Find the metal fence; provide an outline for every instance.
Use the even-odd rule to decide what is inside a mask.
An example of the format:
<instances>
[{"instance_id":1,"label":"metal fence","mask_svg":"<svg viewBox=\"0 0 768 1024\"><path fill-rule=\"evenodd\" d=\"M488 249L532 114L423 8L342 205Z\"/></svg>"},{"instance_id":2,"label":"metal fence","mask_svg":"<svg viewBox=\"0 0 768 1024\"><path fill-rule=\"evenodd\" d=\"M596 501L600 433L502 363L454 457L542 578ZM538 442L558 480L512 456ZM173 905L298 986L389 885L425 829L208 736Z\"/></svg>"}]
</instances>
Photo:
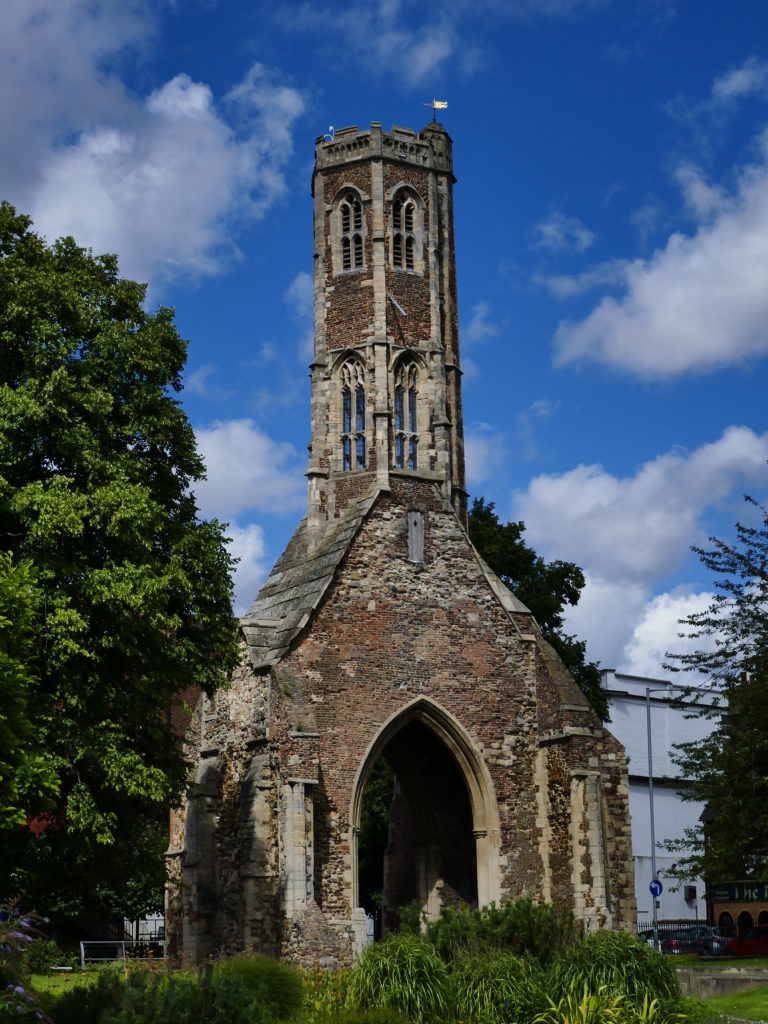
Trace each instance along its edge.
<instances>
[{"instance_id":1,"label":"metal fence","mask_svg":"<svg viewBox=\"0 0 768 1024\"><path fill-rule=\"evenodd\" d=\"M80 942L80 952L81 968L85 968L86 964L91 963L113 962L121 963L124 968L128 961L139 961L164 960L165 944L163 940L145 942L111 940L89 940Z\"/></svg>"}]
</instances>

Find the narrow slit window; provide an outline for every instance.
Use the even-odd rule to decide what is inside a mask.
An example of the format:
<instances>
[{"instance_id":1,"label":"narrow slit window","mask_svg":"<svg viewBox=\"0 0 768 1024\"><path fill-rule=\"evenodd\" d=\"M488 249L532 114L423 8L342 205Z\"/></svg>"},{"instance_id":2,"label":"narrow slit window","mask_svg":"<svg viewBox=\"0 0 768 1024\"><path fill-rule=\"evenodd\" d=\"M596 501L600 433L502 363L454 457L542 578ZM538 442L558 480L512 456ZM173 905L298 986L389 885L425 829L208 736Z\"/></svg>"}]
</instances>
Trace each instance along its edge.
<instances>
[{"instance_id":1,"label":"narrow slit window","mask_svg":"<svg viewBox=\"0 0 768 1024\"><path fill-rule=\"evenodd\" d=\"M351 440L348 436L343 439L343 469L345 472L351 470Z\"/></svg>"},{"instance_id":2,"label":"narrow slit window","mask_svg":"<svg viewBox=\"0 0 768 1024\"><path fill-rule=\"evenodd\" d=\"M398 233L394 235L393 244L393 260L396 267L402 267L402 236Z\"/></svg>"},{"instance_id":3,"label":"narrow slit window","mask_svg":"<svg viewBox=\"0 0 768 1024\"><path fill-rule=\"evenodd\" d=\"M355 266L356 269L362 268L363 264L363 247L361 235L357 234L354 237L354 244Z\"/></svg>"},{"instance_id":4,"label":"narrow slit window","mask_svg":"<svg viewBox=\"0 0 768 1024\"><path fill-rule=\"evenodd\" d=\"M394 229L399 231L401 227L401 203L396 201L393 205L393 225Z\"/></svg>"},{"instance_id":5,"label":"narrow slit window","mask_svg":"<svg viewBox=\"0 0 768 1024\"><path fill-rule=\"evenodd\" d=\"M354 229L358 231L362 229L362 210L360 202L356 201L353 205L354 217Z\"/></svg>"},{"instance_id":6,"label":"narrow slit window","mask_svg":"<svg viewBox=\"0 0 768 1024\"><path fill-rule=\"evenodd\" d=\"M412 432L416 432L418 428L417 425L417 394L415 388L411 387L409 390L409 399L408 403L409 409L409 430Z\"/></svg>"},{"instance_id":7,"label":"narrow slit window","mask_svg":"<svg viewBox=\"0 0 768 1024\"><path fill-rule=\"evenodd\" d=\"M351 255L350 240L347 236L342 239L342 266L345 271L351 269Z\"/></svg>"},{"instance_id":8,"label":"narrow slit window","mask_svg":"<svg viewBox=\"0 0 768 1024\"><path fill-rule=\"evenodd\" d=\"M405 232L413 232L413 206L410 202L405 205Z\"/></svg>"},{"instance_id":9,"label":"narrow slit window","mask_svg":"<svg viewBox=\"0 0 768 1024\"><path fill-rule=\"evenodd\" d=\"M395 464L396 468L404 468L404 459L405 439L402 434L397 434L395 441Z\"/></svg>"},{"instance_id":10,"label":"narrow slit window","mask_svg":"<svg viewBox=\"0 0 768 1024\"><path fill-rule=\"evenodd\" d=\"M414 270L413 237L411 236L407 236L406 241L406 270Z\"/></svg>"},{"instance_id":11,"label":"narrow slit window","mask_svg":"<svg viewBox=\"0 0 768 1024\"><path fill-rule=\"evenodd\" d=\"M358 385L356 389L356 430L360 432L364 431L365 425L365 394L362 385Z\"/></svg>"},{"instance_id":12,"label":"narrow slit window","mask_svg":"<svg viewBox=\"0 0 768 1024\"><path fill-rule=\"evenodd\" d=\"M363 435L358 435L356 441L356 467L359 469L365 469L365 439Z\"/></svg>"}]
</instances>

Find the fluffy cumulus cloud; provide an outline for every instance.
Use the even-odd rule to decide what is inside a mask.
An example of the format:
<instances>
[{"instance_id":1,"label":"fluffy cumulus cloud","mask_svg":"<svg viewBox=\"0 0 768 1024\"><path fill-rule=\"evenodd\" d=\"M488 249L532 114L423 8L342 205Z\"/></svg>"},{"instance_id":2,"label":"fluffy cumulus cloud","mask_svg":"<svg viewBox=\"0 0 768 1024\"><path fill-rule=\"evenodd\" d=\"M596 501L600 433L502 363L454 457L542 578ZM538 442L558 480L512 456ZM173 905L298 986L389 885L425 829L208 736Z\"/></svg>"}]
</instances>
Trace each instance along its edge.
<instances>
[{"instance_id":1,"label":"fluffy cumulus cloud","mask_svg":"<svg viewBox=\"0 0 768 1024\"><path fill-rule=\"evenodd\" d=\"M96 251L119 252L124 273L153 281L180 275L214 274L236 254L237 229L263 213L285 189L283 169L291 154L291 128L304 107L300 94L264 65L256 64L218 103L209 86L180 73L142 98L129 92L118 76L102 70L127 49L142 50L155 27L147 0L133 0L117 5L101 0L10 0L0 48L0 90L4 97L0 122L6 138L14 138L14 158L6 167L4 194L32 215L39 230L50 238L70 233Z\"/></svg>"},{"instance_id":2,"label":"fluffy cumulus cloud","mask_svg":"<svg viewBox=\"0 0 768 1024\"><path fill-rule=\"evenodd\" d=\"M768 131L758 139L760 158L742 170L733 189L707 182L696 168L686 163L676 171L687 207L700 223L692 234L675 233L648 259L638 259L613 265L614 271L620 271L620 295L606 295L583 321L561 323L556 336L557 362L562 363L591 359L647 377L668 377L690 371L707 371L768 353L768 296L763 269L768 263ZM559 283L561 294L566 292L563 280Z\"/></svg>"},{"instance_id":3,"label":"fluffy cumulus cloud","mask_svg":"<svg viewBox=\"0 0 768 1024\"><path fill-rule=\"evenodd\" d=\"M235 589L234 608L236 615L243 615L254 598L269 569L265 561L265 546L264 531L260 525L251 523L242 528L235 522L230 522L227 529L229 552L239 560L234 575L234 585Z\"/></svg>"},{"instance_id":4,"label":"fluffy cumulus cloud","mask_svg":"<svg viewBox=\"0 0 768 1024\"><path fill-rule=\"evenodd\" d=\"M708 511L742 488L764 488L768 482L768 433L760 435L745 427L731 427L716 441L691 452L671 451L642 465L632 477L618 478L597 465L583 465L559 475L542 475L533 480L526 491L513 495L511 518L525 520L529 540L544 557L573 560L584 568L588 582L579 605L567 613L567 628L588 641L590 654L609 666L654 675L660 672L665 649L681 649L676 639L677 619L700 606L706 595L653 595L659 583L684 562L692 542L705 541L704 518Z\"/></svg>"},{"instance_id":5,"label":"fluffy cumulus cloud","mask_svg":"<svg viewBox=\"0 0 768 1024\"><path fill-rule=\"evenodd\" d=\"M491 479L502 469L506 457L505 436L486 423L471 423L467 429L465 435L465 453L466 475L468 484L473 487Z\"/></svg>"},{"instance_id":6,"label":"fluffy cumulus cloud","mask_svg":"<svg viewBox=\"0 0 768 1024\"><path fill-rule=\"evenodd\" d=\"M196 486L196 496L205 516L231 521L247 510L267 512L299 511L306 504L305 464L291 444L276 442L262 431L251 419L237 419L213 424L195 431L199 449L207 466L207 479Z\"/></svg>"}]
</instances>

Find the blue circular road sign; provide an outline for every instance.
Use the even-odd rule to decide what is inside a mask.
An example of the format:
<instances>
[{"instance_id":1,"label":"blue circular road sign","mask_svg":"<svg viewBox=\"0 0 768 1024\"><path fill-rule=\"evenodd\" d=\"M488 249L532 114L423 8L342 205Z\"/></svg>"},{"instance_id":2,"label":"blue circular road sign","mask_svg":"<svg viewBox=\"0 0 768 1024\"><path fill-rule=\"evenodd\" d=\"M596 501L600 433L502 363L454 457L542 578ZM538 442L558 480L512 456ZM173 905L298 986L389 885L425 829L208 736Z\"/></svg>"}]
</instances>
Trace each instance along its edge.
<instances>
[{"instance_id":1,"label":"blue circular road sign","mask_svg":"<svg viewBox=\"0 0 768 1024\"><path fill-rule=\"evenodd\" d=\"M656 898L660 896L663 890L663 886L661 882L658 878L654 878L651 882L649 886L650 892L653 897Z\"/></svg>"}]
</instances>

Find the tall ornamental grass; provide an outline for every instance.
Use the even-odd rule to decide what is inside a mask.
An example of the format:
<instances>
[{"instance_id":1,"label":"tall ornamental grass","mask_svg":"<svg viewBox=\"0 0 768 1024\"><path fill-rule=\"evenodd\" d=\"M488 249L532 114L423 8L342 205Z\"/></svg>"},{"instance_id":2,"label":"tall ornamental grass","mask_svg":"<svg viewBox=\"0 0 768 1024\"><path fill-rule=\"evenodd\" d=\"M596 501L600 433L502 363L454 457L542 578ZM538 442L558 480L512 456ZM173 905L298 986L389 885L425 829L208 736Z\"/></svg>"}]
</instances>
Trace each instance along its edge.
<instances>
[{"instance_id":1,"label":"tall ornamental grass","mask_svg":"<svg viewBox=\"0 0 768 1024\"><path fill-rule=\"evenodd\" d=\"M625 996L637 1006L642 1006L645 999L662 1003L679 999L680 993L675 973L670 961L657 951L633 936L621 931L600 931L586 937L573 946L550 968L549 977L550 996L555 1000L572 994L573 986L585 986L592 993L597 993L603 988L609 996Z\"/></svg>"},{"instance_id":2,"label":"tall ornamental grass","mask_svg":"<svg viewBox=\"0 0 768 1024\"><path fill-rule=\"evenodd\" d=\"M529 1021L546 1006L544 971L536 961L503 951L492 951L483 955L461 957L453 963L450 980L450 1003L456 1018L466 1024L483 1024L487 1021Z\"/></svg>"},{"instance_id":3,"label":"tall ornamental grass","mask_svg":"<svg viewBox=\"0 0 768 1024\"><path fill-rule=\"evenodd\" d=\"M351 973L349 994L352 1004L361 1008L393 1008L403 1013L412 1024L430 1024L434 1022L444 1022L447 1018L448 970L431 944L416 936L394 936L382 942L369 946Z\"/></svg>"}]
</instances>

